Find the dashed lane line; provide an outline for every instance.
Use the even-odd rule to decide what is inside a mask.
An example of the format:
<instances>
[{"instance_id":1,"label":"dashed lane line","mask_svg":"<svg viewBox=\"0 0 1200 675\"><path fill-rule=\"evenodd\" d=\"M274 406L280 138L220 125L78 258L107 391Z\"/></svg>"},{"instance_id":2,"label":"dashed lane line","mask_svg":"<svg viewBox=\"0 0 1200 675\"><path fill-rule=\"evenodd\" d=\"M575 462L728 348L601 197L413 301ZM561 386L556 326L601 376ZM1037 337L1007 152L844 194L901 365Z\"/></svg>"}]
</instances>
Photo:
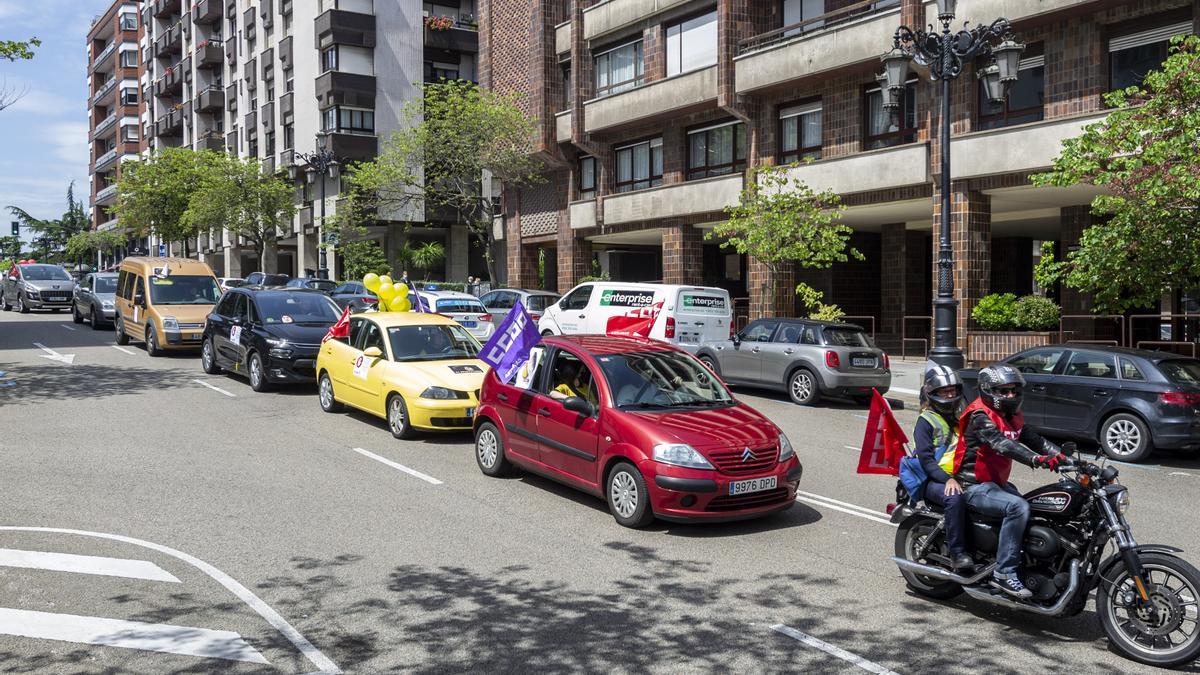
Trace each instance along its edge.
<instances>
[{"instance_id":1,"label":"dashed lane line","mask_svg":"<svg viewBox=\"0 0 1200 675\"><path fill-rule=\"evenodd\" d=\"M433 485L440 485L444 482L416 470L392 461L361 448L352 448L353 451L367 457L403 472Z\"/></svg>"},{"instance_id":2,"label":"dashed lane line","mask_svg":"<svg viewBox=\"0 0 1200 675\"><path fill-rule=\"evenodd\" d=\"M200 385L217 392L227 397L236 398L236 395L223 389L210 384L199 379L193 379L192 381Z\"/></svg>"},{"instance_id":3,"label":"dashed lane line","mask_svg":"<svg viewBox=\"0 0 1200 675\"><path fill-rule=\"evenodd\" d=\"M75 331L76 329L75 327L62 324L64 325L59 325L63 328L70 331Z\"/></svg>"},{"instance_id":4,"label":"dashed lane line","mask_svg":"<svg viewBox=\"0 0 1200 675\"><path fill-rule=\"evenodd\" d=\"M137 355L134 351L128 349L121 346L115 345L110 345L115 349L124 353L131 355Z\"/></svg>"},{"instance_id":5,"label":"dashed lane line","mask_svg":"<svg viewBox=\"0 0 1200 675\"><path fill-rule=\"evenodd\" d=\"M819 650L837 658L848 662L865 671L879 675L898 675L895 671L850 652L798 630L782 624L770 626L774 631L792 638L808 646Z\"/></svg>"},{"instance_id":6,"label":"dashed lane line","mask_svg":"<svg viewBox=\"0 0 1200 675\"><path fill-rule=\"evenodd\" d=\"M896 387L889 387L888 393L896 392L913 396L920 396L920 391L906 388Z\"/></svg>"},{"instance_id":7,"label":"dashed lane line","mask_svg":"<svg viewBox=\"0 0 1200 675\"><path fill-rule=\"evenodd\" d=\"M152 562L147 561L74 554L8 549L0 549L0 566L118 577L178 583L179 579Z\"/></svg>"}]
</instances>

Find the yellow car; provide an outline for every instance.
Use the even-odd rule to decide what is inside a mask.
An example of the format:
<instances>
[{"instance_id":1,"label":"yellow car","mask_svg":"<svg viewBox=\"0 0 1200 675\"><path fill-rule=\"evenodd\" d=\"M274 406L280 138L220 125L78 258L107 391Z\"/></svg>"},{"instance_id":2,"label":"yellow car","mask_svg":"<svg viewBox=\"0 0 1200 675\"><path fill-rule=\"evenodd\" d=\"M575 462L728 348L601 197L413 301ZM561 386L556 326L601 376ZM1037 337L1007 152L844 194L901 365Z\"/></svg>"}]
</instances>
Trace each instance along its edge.
<instances>
[{"instance_id":1,"label":"yellow car","mask_svg":"<svg viewBox=\"0 0 1200 675\"><path fill-rule=\"evenodd\" d=\"M349 317L349 338L330 338L322 345L316 361L320 405L325 412L337 412L345 405L384 418L395 438L409 438L417 430L470 430L484 376L489 367L477 357L481 347L474 337L450 318L434 314L410 312L357 314Z\"/></svg>"}]
</instances>

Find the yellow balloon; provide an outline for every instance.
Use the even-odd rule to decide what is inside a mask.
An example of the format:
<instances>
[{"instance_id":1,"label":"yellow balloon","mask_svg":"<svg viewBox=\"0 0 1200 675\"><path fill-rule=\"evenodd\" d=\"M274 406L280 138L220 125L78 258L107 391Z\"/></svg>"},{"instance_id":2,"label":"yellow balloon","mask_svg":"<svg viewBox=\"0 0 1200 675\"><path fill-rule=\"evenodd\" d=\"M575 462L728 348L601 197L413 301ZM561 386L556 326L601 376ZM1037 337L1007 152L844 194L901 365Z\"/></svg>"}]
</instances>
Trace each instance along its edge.
<instances>
[{"instance_id":1,"label":"yellow balloon","mask_svg":"<svg viewBox=\"0 0 1200 675\"><path fill-rule=\"evenodd\" d=\"M388 275L383 275L379 277L381 284L394 284L393 279Z\"/></svg>"},{"instance_id":2,"label":"yellow balloon","mask_svg":"<svg viewBox=\"0 0 1200 675\"><path fill-rule=\"evenodd\" d=\"M363 283L366 288L373 293L376 293L381 283L381 277L375 273L371 272L366 274L363 279Z\"/></svg>"},{"instance_id":3,"label":"yellow balloon","mask_svg":"<svg viewBox=\"0 0 1200 675\"><path fill-rule=\"evenodd\" d=\"M386 304L396 297L396 288L390 283L384 282L379 285L375 292L378 297Z\"/></svg>"},{"instance_id":4,"label":"yellow balloon","mask_svg":"<svg viewBox=\"0 0 1200 675\"><path fill-rule=\"evenodd\" d=\"M395 289L398 296L407 297L410 291L409 287L403 283L392 283Z\"/></svg>"},{"instance_id":5,"label":"yellow balloon","mask_svg":"<svg viewBox=\"0 0 1200 675\"><path fill-rule=\"evenodd\" d=\"M397 295L389 302L388 306L391 311L398 312L408 312L411 308L411 304L406 295Z\"/></svg>"}]
</instances>

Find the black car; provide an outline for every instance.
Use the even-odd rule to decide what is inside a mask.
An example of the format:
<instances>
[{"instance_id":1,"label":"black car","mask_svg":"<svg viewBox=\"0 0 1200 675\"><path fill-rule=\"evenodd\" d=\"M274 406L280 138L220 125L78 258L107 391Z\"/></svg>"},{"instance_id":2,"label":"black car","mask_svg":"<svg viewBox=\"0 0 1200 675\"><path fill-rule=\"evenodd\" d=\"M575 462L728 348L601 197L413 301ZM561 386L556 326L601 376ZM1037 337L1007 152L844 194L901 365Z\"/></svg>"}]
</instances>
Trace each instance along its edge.
<instances>
[{"instance_id":1,"label":"black car","mask_svg":"<svg viewBox=\"0 0 1200 675\"><path fill-rule=\"evenodd\" d=\"M353 312L360 311L377 302L377 297L360 282L345 282L333 289L329 295L340 308L350 307Z\"/></svg>"},{"instance_id":2,"label":"black car","mask_svg":"<svg viewBox=\"0 0 1200 675\"><path fill-rule=\"evenodd\" d=\"M1026 350L1002 360L1022 372L1027 383L1023 408L1025 423L1048 436L1094 441L1112 459L1135 462L1146 459L1154 449L1200 450L1200 360L1166 352L1086 345L1062 344ZM969 401L976 395L978 370L963 370L962 374Z\"/></svg>"},{"instance_id":3,"label":"black car","mask_svg":"<svg viewBox=\"0 0 1200 675\"><path fill-rule=\"evenodd\" d=\"M315 278L294 278L287 281L285 285L290 288L305 288L319 291L326 294L330 294L337 288L338 284L331 280Z\"/></svg>"},{"instance_id":4,"label":"black car","mask_svg":"<svg viewBox=\"0 0 1200 675\"><path fill-rule=\"evenodd\" d=\"M327 295L315 290L246 286L227 290L207 319L202 342L202 366L206 373L217 374L225 370L246 375L255 391L264 391L275 383L315 382L315 362L322 340L330 328L340 317L340 311Z\"/></svg>"},{"instance_id":5,"label":"black car","mask_svg":"<svg viewBox=\"0 0 1200 675\"><path fill-rule=\"evenodd\" d=\"M248 286L252 285L261 286L282 286L287 284L291 278L288 274L284 274L257 272L253 272L245 278L244 285Z\"/></svg>"}]
</instances>

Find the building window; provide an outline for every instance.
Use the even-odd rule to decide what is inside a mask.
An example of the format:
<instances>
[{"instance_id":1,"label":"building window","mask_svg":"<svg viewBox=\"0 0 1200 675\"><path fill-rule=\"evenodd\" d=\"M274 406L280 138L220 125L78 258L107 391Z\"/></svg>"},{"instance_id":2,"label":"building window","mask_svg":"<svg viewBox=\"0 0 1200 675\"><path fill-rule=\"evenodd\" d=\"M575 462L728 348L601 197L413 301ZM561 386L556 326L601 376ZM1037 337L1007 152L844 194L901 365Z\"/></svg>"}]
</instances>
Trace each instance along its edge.
<instances>
[{"instance_id":1,"label":"building window","mask_svg":"<svg viewBox=\"0 0 1200 675\"><path fill-rule=\"evenodd\" d=\"M138 55L136 49L120 51L120 66L126 68L136 68L138 64Z\"/></svg>"},{"instance_id":2,"label":"building window","mask_svg":"<svg viewBox=\"0 0 1200 675\"><path fill-rule=\"evenodd\" d=\"M883 93L878 86L866 90L866 112L865 147L869 150L889 147L916 141L916 94L917 78L911 78L900 94L900 110L895 115L883 108Z\"/></svg>"},{"instance_id":3,"label":"building window","mask_svg":"<svg viewBox=\"0 0 1200 675\"><path fill-rule=\"evenodd\" d=\"M294 125L283 125L283 141L285 150L292 149L294 148Z\"/></svg>"},{"instance_id":4,"label":"building window","mask_svg":"<svg viewBox=\"0 0 1200 675\"><path fill-rule=\"evenodd\" d=\"M615 152L616 164L616 192L626 192L656 186L662 184L663 167L662 138L657 138L616 148Z\"/></svg>"},{"instance_id":5,"label":"building window","mask_svg":"<svg viewBox=\"0 0 1200 675\"><path fill-rule=\"evenodd\" d=\"M1130 87L1140 87L1149 71L1159 68L1168 55L1171 37L1192 34L1192 22L1188 20L1113 38L1109 42L1109 90L1120 90Z\"/></svg>"},{"instance_id":6,"label":"building window","mask_svg":"<svg viewBox=\"0 0 1200 675\"><path fill-rule=\"evenodd\" d=\"M139 131L137 125L131 125L122 127L122 140L128 142L137 142L139 139Z\"/></svg>"},{"instance_id":7,"label":"building window","mask_svg":"<svg viewBox=\"0 0 1200 675\"><path fill-rule=\"evenodd\" d=\"M458 80L460 76L459 68L459 64L454 64L430 61L424 61L424 81L427 83L437 83L437 82Z\"/></svg>"},{"instance_id":8,"label":"building window","mask_svg":"<svg viewBox=\"0 0 1200 675\"><path fill-rule=\"evenodd\" d=\"M782 7L783 27L786 28L815 18L825 14L825 0L782 0ZM784 35L788 37L824 27L824 20L812 22L800 27L786 31Z\"/></svg>"},{"instance_id":9,"label":"building window","mask_svg":"<svg viewBox=\"0 0 1200 675\"><path fill-rule=\"evenodd\" d=\"M133 31L137 30L137 14L120 14L120 30Z\"/></svg>"},{"instance_id":10,"label":"building window","mask_svg":"<svg viewBox=\"0 0 1200 675\"><path fill-rule=\"evenodd\" d=\"M338 46L334 45L329 47L321 52L321 72L337 71L338 67Z\"/></svg>"},{"instance_id":11,"label":"building window","mask_svg":"<svg viewBox=\"0 0 1200 675\"><path fill-rule=\"evenodd\" d=\"M248 156L256 158L258 157L258 141L256 136L252 136L247 139L248 151Z\"/></svg>"},{"instance_id":12,"label":"building window","mask_svg":"<svg viewBox=\"0 0 1200 675\"><path fill-rule=\"evenodd\" d=\"M780 123L778 160L782 165L807 159L820 159L822 149L822 105L820 100L781 108L779 113Z\"/></svg>"},{"instance_id":13,"label":"building window","mask_svg":"<svg viewBox=\"0 0 1200 675\"><path fill-rule=\"evenodd\" d=\"M1014 125L1039 121L1044 118L1044 59L1041 42L1026 48L1026 57L1020 60L1018 81L1010 85L1006 101L1000 104L989 103L983 83L979 84L978 125L981 130L993 129Z\"/></svg>"},{"instance_id":14,"label":"building window","mask_svg":"<svg viewBox=\"0 0 1200 675\"><path fill-rule=\"evenodd\" d=\"M563 81L563 97L561 102L560 111L570 109L573 104L574 91L571 64L569 62L561 64L561 69Z\"/></svg>"},{"instance_id":15,"label":"building window","mask_svg":"<svg viewBox=\"0 0 1200 675\"><path fill-rule=\"evenodd\" d=\"M593 199L596 195L596 159L591 156L587 156L579 158L579 199Z\"/></svg>"},{"instance_id":16,"label":"building window","mask_svg":"<svg viewBox=\"0 0 1200 675\"><path fill-rule=\"evenodd\" d=\"M138 101L138 92L135 86L128 88L123 88L121 91L121 97L120 99L121 105L130 106L137 105Z\"/></svg>"},{"instance_id":17,"label":"building window","mask_svg":"<svg viewBox=\"0 0 1200 675\"><path fill-rule=\"evenodd\" d=\"M369 134L374 134L374 114L372 110L355 109L336 106L323 112L323 130L331 132Z\"/></svg>"},{"instance_id":18,"label":"building window","mask_svg":"<svg viewBox=\"0 0 1200 675\"><path fill-rule=\"evenodd\" d=\"M744 169L746 165L746 126L740 122L731 122L689 131L687 135L688 141L687 156L687 179L690 180L733 173Z\"/></svg>"},{"instance_id":19,"label":"building window","mask_svg":"<svg viewBox=\"0 0 1200 675\"><path fill-rule=\"evenodd\" d=\"M666 27L667 57L667 76L675 75L707 67L717 63L717 13L713 11Z\"/></svg>"},{"instance_id":20,"label":"building window","mask_svg":"<svg viewBox=\"0 0 1200 675\"><path fill-rule=\"evenodd\" d=\"M275 132L265 132L264 135L265 156L273 156L275 152Z\"/></svg>"},{"instance_id":21,"label":"building window","mask_svg":"<svg viewBox=\"0 0 1200 675\"><path fill-rule=\"evenodd\" d=\"M601 96L627 90L643 84L644 68L642 41L638 40L595 55L594 60L596 83L596 95Z\"/></svg>"}]
</instances>

